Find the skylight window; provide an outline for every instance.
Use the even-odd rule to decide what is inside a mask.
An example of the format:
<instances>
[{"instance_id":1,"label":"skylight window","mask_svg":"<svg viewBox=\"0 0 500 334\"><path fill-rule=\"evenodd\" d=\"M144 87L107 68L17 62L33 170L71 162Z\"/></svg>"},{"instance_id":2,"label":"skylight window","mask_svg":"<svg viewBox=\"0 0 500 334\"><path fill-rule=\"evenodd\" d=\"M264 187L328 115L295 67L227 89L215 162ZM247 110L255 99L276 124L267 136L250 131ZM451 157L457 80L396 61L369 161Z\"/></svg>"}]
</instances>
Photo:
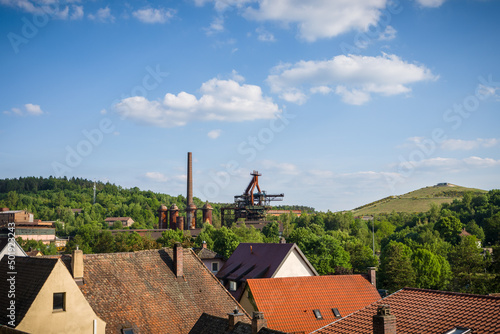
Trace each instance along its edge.
<instances>
[{"instance_id":1,"label":"skylight window","mask_svg":"<svg viewBox=\"0 0 500 334\"><path fill-rule=\"evenodd\" d=\"M122 330L122 334L134 334L134 332L132 328L123 328Z\"/></svg>"},{"instance_id":2,"label":"skylight window","mask_svg":"<svg viewBox=\"0 0 500 334\"><path fill-rule=\"evenodd\" d=\"M337 318L341 318L341 315L338 309L339 308L332 308L332 311L335 317Z\"/></svg>"},{"instance_id":3,"label":"skylight window","mask_svg":"<svg viewBox=\"0 0 500 334\"><path fill-rule=\"evenodd\" d=\"M323 319L322 315L319 309L314 309L313 312L316 318L319 319Z\"/></svg>"},{"instance_id":4,"label":"skylight window","mask_svg":"<svg viewBox=\"0 0 500 334\"><path fill-rule=\"evenodd\" d=\"M472 330L467 328L461 327L456 327L444 333L445 334L465 334L472 333Z\"/></svg>"}]
</instances>

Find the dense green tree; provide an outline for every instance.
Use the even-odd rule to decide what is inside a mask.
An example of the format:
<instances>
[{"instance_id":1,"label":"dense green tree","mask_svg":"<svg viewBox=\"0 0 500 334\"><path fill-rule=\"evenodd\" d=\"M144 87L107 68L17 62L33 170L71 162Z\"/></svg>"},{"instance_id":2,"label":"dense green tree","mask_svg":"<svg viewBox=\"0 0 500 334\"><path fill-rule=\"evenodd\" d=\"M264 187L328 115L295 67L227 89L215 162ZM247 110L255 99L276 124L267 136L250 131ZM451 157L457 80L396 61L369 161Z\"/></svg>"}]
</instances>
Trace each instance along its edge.
<instances>
[{"instance_id":1,"label":"dense green tree","mask_svg":"<svg viewBox=\"0 0 500 334\"><path fill-rule=\"evenodd\" d=\"M260 243L264 242L263 236L261 232L253 227L254 226L246 227L244 223L239 226L234 225L231 227L231 231L238 237L239 242L250 243Z\"/></svg>"},{"instance_id":2,"label":"dense green tree","mask_svg":"<svg viewBox=\"0 0 500 334\"><path fill-rule=\"evenodd\" d=\"M437 255L426 249L422 248L414 251L413 254L413 266L416 276L416 287L420 288L435 289L446 289L451 277L450 267L446 259Z\"/></svg>"},{"instance_id":3,"label":"dense green tree","mask_svg":"<svg viewBox=\"0 0 500 334\"><path fill-rule=\"evenodd\" d=\"M461 233L463 225L457 217L451 216L441 217L437 223L436 223L435 227L440 233L443 239L453 244L455 244L459 239L459 234ZM441 210L444 211L446 210Z\"/></svg>"},{"instance_id":4,"label":"dense green tree","mask_svg":"<svg viewBox=\"0 0 500 334\"><path fill-rule=\"evenodd\" d=\"M479 274L483 274L485 271L485 261L483 255L481 254L482 250L477 244L477 240L475 236L466 236L461 238L461 240L452 250L449 255L449 261L453 271L453 278L452 282L454 291L469 292L475 292L474 282Z\"/></svg>"},{"instance_id":5,"label":"dense green tree","mask_svg":"<svg viewBox=\"0 0 500 334\"><path fill-rule=\"evenodd\" d=\"M217 253L227 258L232 254L240 242L236 234L232 231L224 226L219 229L214 231L213 236L214 243L213 250Z\"/></svg>"},{"instance_id":6,"label":"dense green tree","mask_svg":"<svg viewBox=\"0 0 500 334\"><path fill-rule=\"evenodd\" d=\"M346 242L344 248L349 254L352 267L354 273L366 273L368 267L378 267L379 265L377 257L374 255L372 250L357 239Z\"/></svg>"},{"instance_id":7,"label":"dense green tree","mask_svg":"<svg viewBox=\"0 0 500 334\"><path fill-rule=\"evenodd\" d=\"M174 244L178 242L183 243L185 239L184 232L181 230L175 230L169 229L163 232L161 237L157 239L157 243L163 246L164 247L173 247Z\"/></svg>"},{"instance_id":8,"label":"dense green tree","mask_svg":"<svg viewBox=\"0 0 500 334\"><path fill-rule=\"evenodd\" d=\"M411 254L411 250L405 245L399 242L391 241L383 248L381 256L380 276L381 286L390 291L390 292L394 292L404 287L415 287L415 272L412 265Z\"/></svg>"}]
</instances>

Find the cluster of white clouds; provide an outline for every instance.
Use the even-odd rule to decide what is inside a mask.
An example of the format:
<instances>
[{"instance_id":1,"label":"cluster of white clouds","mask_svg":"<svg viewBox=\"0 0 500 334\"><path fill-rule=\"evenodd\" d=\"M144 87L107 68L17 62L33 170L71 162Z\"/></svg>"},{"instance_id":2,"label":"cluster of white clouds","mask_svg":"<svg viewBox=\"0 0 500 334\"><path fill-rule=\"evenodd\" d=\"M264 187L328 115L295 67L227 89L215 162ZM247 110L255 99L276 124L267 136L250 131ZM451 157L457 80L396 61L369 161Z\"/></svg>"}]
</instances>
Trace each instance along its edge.
<instances>
[{"instance_id":1,"label":"cluster of white clouds","mask_svg":"<svg viewBox=\"0 0 500 334\"><path fill-rule=\"evenodd\" d=\"M431 169L434 171L443 171L458 172L466 170L470 170L472 168L482 168L495 167L500 166L500 160L489 158L483 158L475 156L471 156L466 158L454 158L438 157L426 159L419 161L411 161L403 162L399 165L403 168L412 169L423 169L427 170Z\"/></svg>"},{"instance_id":2,"label":"cluster of white clouds","mask_svg":"<svg viewBox=\"0 0 500 334\"><path fill-rule=\"evenodd\" d=\"M195 95L185 92L181 92L177 94L167 93L162 100L151 101L141 96L137 96L124 99L115 105L115 109L122 117L145 124L168 128L185 125L189 122L198 121L224 121L231 122L250 121L260 119L272 119L281 111L271 98L263 96L261 88L255 85L242 84L234 79L224 80L214 78L202 84L200 91L202 95L199 99ZM239 75L235 79L242 79Z\"/></svg>"},{"instance_id":3,"label":"cluster of white clouds","mask_svg":"<svg viewBox=\"0 0 500 334\"><path fill-rule=\"evenodd\" d=\"M44 113L39 105L29 103L24 105L24 110L15 107L8 111L4 111L3 113L7 115L12 114L20 116L27 116L29 115L34 116L38 116L44 114Z\"/></svg>"},{"instance_id":4,"label":"cluster of white clouds","mask_svg":"<svg viewBox=\"0 0 500 334\"><path fill-rule=\"evenodd\" d=\"M372 94L379 94L387 96L411 92L410 84L423 81L434 80L439 78L423 65L409 63L394 55L384 54L378 57L355 55L338 55L329 60L309 61L300 61L294 64L281 64L272 69L272 74L268 76L267 81L271 88L272 92L277 93L286 101L300 104L306 101L309 93L314 94L318 93L325 94L333 92L341 96L343 102L355 105L360 105L369 101Z\"/></svg>"},{"instance_id":5,"label":"cluster of white clouds","mask_svg":"<svg viewBox=\"0 0 500 334\"><path fill-rule=\"evenodd\" d=\"M142 22L151 24L156 23L165 23L175 15L175 11L171 9L165 9L161 8L157 9L153 8L145 8L143 9L137 10L132 13L132 15Z\"/></svg>"},{"instance_id":6,"label":"cluster of white clouds","mask_svg":"<svg viewBox=\"0 0 500 334\"><path fill-rule=\"evenodd\" d=\"M459 150L467 151L475 149L484 148L490 148L495 146L500 143L500 140L496 138L477 138L472 140L454 139L446 139L439 143L439 148L449 151L461 151ZM411 137L406 140L413 145L409 146L421 146L426 144L424 143L430 140L424 137ZM401 146L405 147L406 145Z\"/></svg>"},{"instance_id":7,"label":"cluster of white clouds","mask_svg":"<svg viewBox=\"0 0 500 334\"><path fill-rule=\"evenodd\" d=\"M0 0L0 5L16 8L25 12L37 15L41 15L46 14L55 19L68 20L75 20L82 19L85 15L83 5L76 5L81 1L67 0L53 0L49 1L45 0ZM155 23L165 23L175 15L174 9L154 8L146 7L132 12L132 16L141 22L150 24ZM93 21L105 23L114 23L115 17L111 12L109 5L96 10L95 12L87 14L87 18ZM128 15L123 16L127 17Z\"/></svg>"}]
</instances>

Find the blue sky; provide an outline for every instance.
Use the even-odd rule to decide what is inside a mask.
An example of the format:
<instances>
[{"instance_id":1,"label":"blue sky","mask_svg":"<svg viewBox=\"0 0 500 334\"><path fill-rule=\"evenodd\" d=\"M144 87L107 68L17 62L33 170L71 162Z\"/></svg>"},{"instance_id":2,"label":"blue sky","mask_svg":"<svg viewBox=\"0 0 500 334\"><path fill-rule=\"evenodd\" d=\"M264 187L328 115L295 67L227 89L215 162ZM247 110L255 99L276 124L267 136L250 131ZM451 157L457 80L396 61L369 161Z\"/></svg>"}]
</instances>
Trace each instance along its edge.
<instances>
[{"instance_id":1,"label":"blue sky","mask_svg":"<svg viewBox=\"0 0 500 334\"><path fill-rule=\"evenodd\" d=\"M443 181L486 190L500 188L500 136L499 132L500 82L500 2L491 0L415 0L409 1L363 0L340 1L324 0L201 0L124 2L120 1L0 0L0 177L41 176L72 176L107 181L126 187L138 187L177 196L186 192L186 152L194 152L194 196L213 202L231 202L249 183L251 170L261 171L260 188L271 193L285 193L284 204L308 205L323 211L347 210L390 195L397 195Z\"/></svg>"}]
</instances>

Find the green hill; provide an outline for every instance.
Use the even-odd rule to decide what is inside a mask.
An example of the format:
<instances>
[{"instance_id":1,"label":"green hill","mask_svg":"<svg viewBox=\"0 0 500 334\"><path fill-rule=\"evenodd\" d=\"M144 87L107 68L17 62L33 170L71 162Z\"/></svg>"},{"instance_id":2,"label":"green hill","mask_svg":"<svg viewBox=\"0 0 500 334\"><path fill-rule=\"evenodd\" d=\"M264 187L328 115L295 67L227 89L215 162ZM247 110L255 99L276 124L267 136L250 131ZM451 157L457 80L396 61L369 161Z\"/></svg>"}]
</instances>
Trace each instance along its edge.
<instances>
[{"instance_id":1,"label":"green hill","mask_svg":"<svg viewBox=\"0 0 500 334\"><path fill-rule=\"evenodd\" d=\"M437 204L450 203L455 199L461 199L466 192L477 193L485 193L488 191L472 188L468 188L447 183L423 188L398 196L389 196L374 202L356 208L352 211L355 216L369 215L396 212L415 213L428 211L433 203Z\"/></svg>"}]
</instances>

